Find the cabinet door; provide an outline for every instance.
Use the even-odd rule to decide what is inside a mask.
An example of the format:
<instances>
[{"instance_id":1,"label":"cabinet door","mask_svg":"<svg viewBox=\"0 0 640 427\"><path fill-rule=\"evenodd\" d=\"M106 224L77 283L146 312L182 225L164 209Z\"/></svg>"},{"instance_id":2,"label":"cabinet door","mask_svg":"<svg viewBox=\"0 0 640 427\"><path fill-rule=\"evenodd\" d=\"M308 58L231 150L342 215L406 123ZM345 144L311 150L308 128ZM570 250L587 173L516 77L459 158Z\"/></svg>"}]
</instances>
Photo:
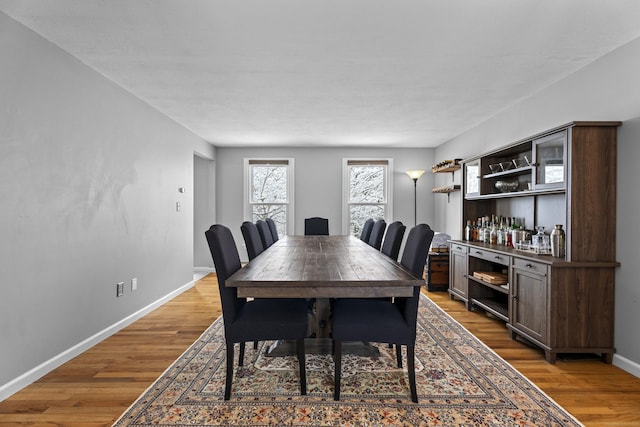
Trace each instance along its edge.
<instances>
[{"instance_id":1,"label":"cabinet door","mask_svg":"<svg viewBox=\"0 0 640 427\"><path fill-rule=\"evenodd\" d=\"M479 160L475 160L464 165L464 192L465 196L476 196L480 195L481 169Z\"/></svg>"},{"instance_id":2,"label":"cabinet door","mask_svg":"<svg viewBox=\"0 0 640 427\"><path fill-rule=\"evenodd\" d=\"M533 146L534 168L535 172L534 177L534 188L539 190L549 188L565 188L567 168L566 151L567 134L565 130L533 141Z\"/></svg>"},{"instance_id":3,"label":"cabinet door","mask_svg":"<svg viewBox=\"0 0 640 427\"><path fill-rule=\"evenodd\" d=\"M467 247L459 246L457 250L452 247L449 266L450 272L450 292L466 301L467 301L468 286L467 273Z\"/></svg>"},{"instance_id":4,"label":"cabinet door","mask_svg":"<svg viewBox=\"0 0 640 427\"><path fill-rule=\"evenodd\" d=\"M547 312L548 302L548 280L547 265L516 259L512 270L511 285L510 324L524 335L545 344L547 340L547 328L548 316Z\"/></svg>"}]
</instances>

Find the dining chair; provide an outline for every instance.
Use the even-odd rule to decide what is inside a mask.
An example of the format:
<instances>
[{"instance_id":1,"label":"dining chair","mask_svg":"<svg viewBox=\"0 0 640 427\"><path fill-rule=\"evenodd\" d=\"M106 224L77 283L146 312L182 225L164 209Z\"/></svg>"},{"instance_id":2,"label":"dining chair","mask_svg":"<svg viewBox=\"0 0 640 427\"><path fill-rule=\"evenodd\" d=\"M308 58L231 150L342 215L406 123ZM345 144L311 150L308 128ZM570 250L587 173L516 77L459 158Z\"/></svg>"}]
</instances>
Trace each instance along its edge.
<instances>
[{"instance_id":1,"label":"dining chair","mask_svg":"<svg viewBox=\"0 0 640 427\"><path fill-rule=\"evenodd\" d=\"M255 224L249 221L244 221L241 226L241 232L246 246L249 262L259 255L264 251L264 247L257 227Z\"/></svg>"},{"instance_id":2,"label":"dining chair","mask_svg":"<svg viewBox=\"0 0 640 427\"><path fill-rule=\"evenodd\" d=\"M402 242L406 228L400 221L395 221L388 226L383 242L381 249L381 252L389 257L395 261L397 261L399 254Z\"/></svg>"},{"instance_id":3,"label":"dining chair","mask_svg":"<svg viewBox=\"0 0 640 427\"><path fill-rule=\"evenodd\" d=\"M368 218L363 225L360 237L360 240L364 241L364 242L368 243L374 223L374 221L372 218Z\"/></svg>"},{"instance_id":4,"label":"dining chair","mask_svg":"<svg viewBox=\"0 0 640 427\"><path fill-rule=\"evenodd\" d=\"M259 220L255 222L259 233L260 237L265 250L271 246L274 242L269 225L263 220Z\"/></svg>"},{"instance_id":5,"label":"dining chair","mask_svg":"<svg viewBox=\"0 0 640 427\"><path fill-rule=\"evenodd\" d=\"M377 299L338 299L333 306L332 327L335 371L334 386L334 400L340 400L342 341L363 341L396 344L396 359L398 367L402 368L401 350L403 345L407 347L407 368L412 402L418 402L415 372L415 351L417 316L421 287L416 285L412 297L403 298L397 297L393 301ZM401 264L418 278L422 277L429 246L434 234L427 224L420 224L410 230L401 259Z\"/></svg>"},{"instance_id":6,"label":"dining chair","mask_svg":"<svg viewBox=\"0 0 640 427\"><path fill-rule=\"evenodd\" d=\"M272 218L268 218L264 221L266 221L268 225L272 235L273 241L275 242L279 240L279 238L276 225Z\"/></svg>"},{"instance_id":7,"label":"dining chair","mask_svg":"<svg viewBox=\"0 0 640 427\"><path fill-rule=\"evenodd\" d=\"M378 219L374 224L369 239L368 244L378 250L380 250L384 234L386 227L386 223L384 219Z\"/></svg>"},{"instance_id":8,"label":"dining chair","mask_svg":"<svg viewBox=\"0 0 640 427\"><path fill-rule=\"evenodd\" d=\"M329 235L328 219L319 217L305 218L305 235Z\"/></svg>"},{"instance_id":9,"label":"dining chair","mask_svg":"<svg viewBox=\"0 0 640 427\"><path fill-rule=\"evenodd\" d=\"M223 225L217 224L205 232L215 267L222 306L226 351L226 372L224 400L229 400L232 388L234 357L234 345L239 342L239 351L238 366L243 366L245 342L250 341L279 340L295 340L299 365L300 391L302 395L306 394L305 348L304 339L307 333L307 311L305 299L257 299L249 301L245 298L238 298L236 288L224 286L230 276L241 268L237 247L230 230Z\"/></svg>"}]
</instances>

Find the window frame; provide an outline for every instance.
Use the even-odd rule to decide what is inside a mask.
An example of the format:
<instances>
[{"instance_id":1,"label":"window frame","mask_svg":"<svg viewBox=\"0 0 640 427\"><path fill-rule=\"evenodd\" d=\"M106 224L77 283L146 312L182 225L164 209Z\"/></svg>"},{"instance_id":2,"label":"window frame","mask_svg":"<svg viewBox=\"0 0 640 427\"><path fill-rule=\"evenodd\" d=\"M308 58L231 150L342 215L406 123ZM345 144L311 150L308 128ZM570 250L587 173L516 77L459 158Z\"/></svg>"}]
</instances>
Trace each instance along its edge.
<instances>
[{"instance_id":1,"label":"window frame","mask_svg":"<svg viewBox=\"0 0 640 427\"><path fill-rule=\"evenodd\" d=\"M350 207L353 205L384 205L384 215L383 219L388 223L392 222L393 214L393 158L343 158L342 171L342 234L346 235L350 234ZM350 166L367 165L381 165L385 166L384 188L385 196L385 203L351 203L349 198L350 194L349 188L350 178Z\"/></svg>"},{"instance_id":2,"label":"window frame","mask_svg":"<svg viewBox=\"0 0 640 427\"><path fill-rule=\"evenodd\" d=\"M290 235L294 234L294 199L295 195L294 190L295 175L294 162L294 158L255 158L244 158L244 180L243 203L244 207L243 212L244 221L249 221L253 222L253 211L252 207L255 205L286 205L286 234ZM287 201L279 203L255 203L251 201L251 184L252 186L251 165L287 165Z\"/></svg>"}]
</instances>

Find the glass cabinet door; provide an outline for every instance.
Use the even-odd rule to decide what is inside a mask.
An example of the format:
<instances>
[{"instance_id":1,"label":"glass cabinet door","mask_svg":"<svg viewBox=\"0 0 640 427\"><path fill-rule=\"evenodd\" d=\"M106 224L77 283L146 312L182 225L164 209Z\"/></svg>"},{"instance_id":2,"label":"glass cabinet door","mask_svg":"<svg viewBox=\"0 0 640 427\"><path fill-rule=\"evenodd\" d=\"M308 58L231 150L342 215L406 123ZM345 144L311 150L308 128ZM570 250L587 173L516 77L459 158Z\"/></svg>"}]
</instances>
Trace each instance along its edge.
<instances>
[{"instance_id":1,"label":"glass cabinet door","mask_svg":"<svg viewBox=\"0 0 640 427\"><path fill-rule=\"evenodd\" d=\"M547 136L537 140L533 141L533 147L535 170L535 189L556 188L564 188L566 180L566 140L567 142L566 130L558 133Z\"/></svg>"},{"instance_id":2,"label":"glass cabinet door","mask_svg":"<svg viewBox=\"0 0 640 427\"><path fill-rule=\"evenodd\" d=\"M480 162L481 161L477 160L464 164L465 178L465 196L476 196L480 194L480 181L481 173L480 166Z\"/></svg>"}]
</instances>

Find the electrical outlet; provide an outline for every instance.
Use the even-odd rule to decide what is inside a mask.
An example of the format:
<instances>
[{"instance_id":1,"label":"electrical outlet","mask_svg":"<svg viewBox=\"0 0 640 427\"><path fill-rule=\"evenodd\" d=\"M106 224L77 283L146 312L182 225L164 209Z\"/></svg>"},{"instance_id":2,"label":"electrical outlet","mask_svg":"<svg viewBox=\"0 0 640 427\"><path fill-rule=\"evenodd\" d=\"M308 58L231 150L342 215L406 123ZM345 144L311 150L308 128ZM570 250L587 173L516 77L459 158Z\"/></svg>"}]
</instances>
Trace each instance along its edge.
<instances>
[{"instance_id":1,"label":"electrical outlet","mask_svg":"<svg viewBox=\"0 0 640 427\"><path fill-rule=\"evenodd\" d=\"M132 278L131 281L131 291L136 291L137 289L137 278Z\"/></svg>"},{"instance_id":2,"label":"electrical outlet","mask_svg":"<svg viewBox=\"0 0 640 427\"><path fill-rule=\"evenodd\" d=\"M124 282L120 282L118 283L117 284L116 293L116 297L121 297L124 293Z\"/></svg>"}]
</instances>

